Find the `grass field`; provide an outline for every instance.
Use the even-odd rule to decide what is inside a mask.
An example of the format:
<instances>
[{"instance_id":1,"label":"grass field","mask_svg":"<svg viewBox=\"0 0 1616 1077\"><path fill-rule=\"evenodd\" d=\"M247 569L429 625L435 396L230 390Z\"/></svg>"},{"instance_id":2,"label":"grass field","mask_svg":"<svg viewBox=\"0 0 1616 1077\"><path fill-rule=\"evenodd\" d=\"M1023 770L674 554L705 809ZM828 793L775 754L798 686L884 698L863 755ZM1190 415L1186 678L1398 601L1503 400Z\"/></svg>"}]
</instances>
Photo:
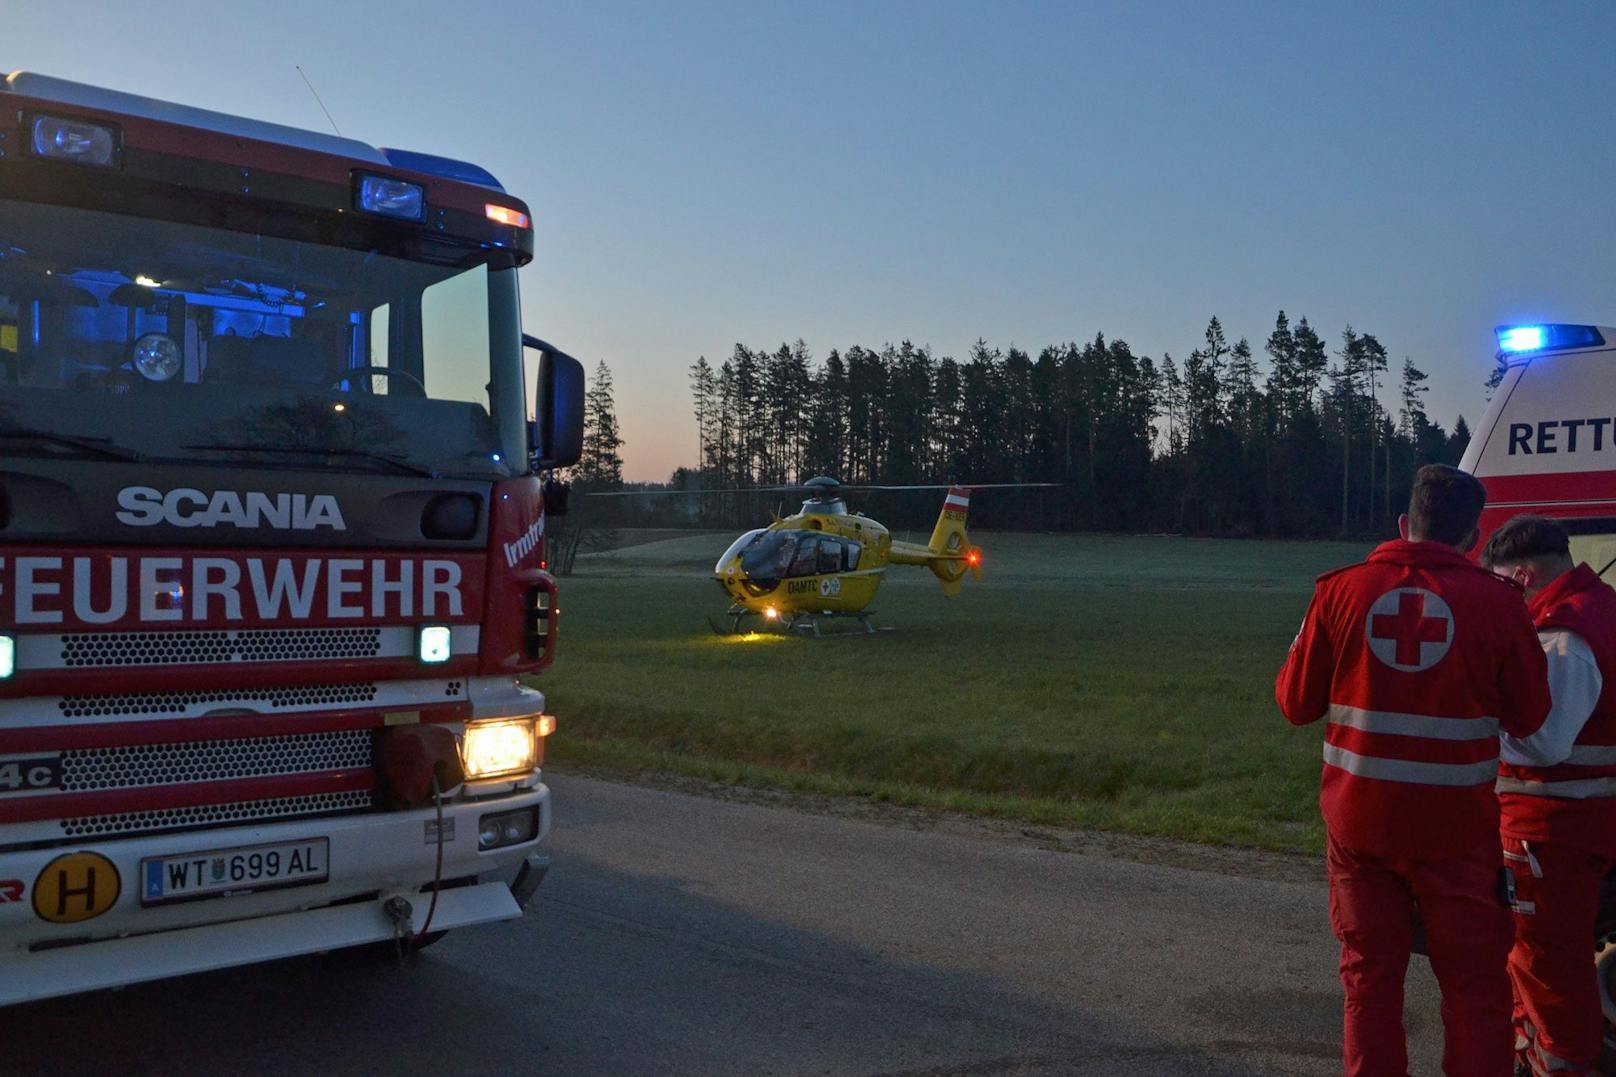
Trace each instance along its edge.
<instances>
[{"instance_id":1,"label":"grass field","mask_svg":"<svg viewBox=\"0 0 1616 1077\"><path fill-rule=\"evenodd\" d=\"M580 557L576 574L562 581L559 662L539 680L561 724L548 749L553 762L664 770L743 783L862 795L1034 821L1313 852L1323 845L1316 807L1320 730L1292 730L1272 704L1272 679L1305 608L1314 574L1363 555L1363 545L1124 537L982 534L985 581L946 601L928 572L894 569L872 607L890 632L822 640L714 636L704 620L727 605L708 573L731 535L695 533Z\"/></svg>"}]
</instances>

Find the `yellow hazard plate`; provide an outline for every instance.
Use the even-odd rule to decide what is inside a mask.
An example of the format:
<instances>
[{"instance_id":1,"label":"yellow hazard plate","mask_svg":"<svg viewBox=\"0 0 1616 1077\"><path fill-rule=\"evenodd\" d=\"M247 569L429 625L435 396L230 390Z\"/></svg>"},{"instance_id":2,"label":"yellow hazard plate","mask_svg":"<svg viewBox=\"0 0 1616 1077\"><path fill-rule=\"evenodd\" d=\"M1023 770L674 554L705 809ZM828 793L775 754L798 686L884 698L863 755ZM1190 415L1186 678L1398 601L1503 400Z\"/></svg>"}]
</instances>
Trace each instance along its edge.
<instances>
[{"instance_id":1,"label":"yellow hazard plate","mask_svg":"<svg viewBox=\"0 0 1616 1077\"><path fill-rule=\"evenodd\" d=\"M121 891L121 879L116 866L103 855L87 851L63 855L51 861L36 878L33 890L33 909L39 917L52 923L74 923L97 917L113 907Z\"/></svg>"}]
</instances>

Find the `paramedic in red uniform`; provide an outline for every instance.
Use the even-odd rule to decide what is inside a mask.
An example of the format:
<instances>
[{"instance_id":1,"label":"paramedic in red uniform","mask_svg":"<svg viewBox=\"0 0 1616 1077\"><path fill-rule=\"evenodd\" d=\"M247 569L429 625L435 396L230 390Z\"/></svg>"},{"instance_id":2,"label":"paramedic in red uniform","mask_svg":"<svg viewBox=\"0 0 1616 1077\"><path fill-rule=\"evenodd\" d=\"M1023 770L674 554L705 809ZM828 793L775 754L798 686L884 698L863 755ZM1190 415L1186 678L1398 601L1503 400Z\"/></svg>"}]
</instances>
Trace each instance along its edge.
<instances>
[{"instance_id":1,"label":"paramedic in red uniform","mask_svg":"<svg viewBox=\"0 0 1616 1077\"><path fill-rule=\"evenodd\" d=\"M1331 925L1341 945L1340 974L1345 993L1343 1054L1347 1074L1385 1077L1407 1074L1403 1016L1405 974L1411 950L1416 903L1424 922L1431 964L1441 989L1445 1043L1443 1072L1464 1077L1510 1077L1513 1066L1510 987L1506 966L1512 927L1500 894L1499 806L1494 791L1501 731L1522 738L1537 732L1550 707L1545 660L1517 587L1468 561L1486 494L1475 477L1445 465L1428 465L1416 475L1408 512L1398 521L1402 539L1378 545L1365 562L1321 576L1303 624L1276 681L1276 699L1287 720L1299 726L1326 717L1320 802L1326 828Z\"/></svg>"},{"instance_id":2,"label":"paramedic in red uniform","mask_svg":"<svg viewBox=\"0 0 1616 1077\"><path fill-rule=\"evenodd\" d=\"M1484 551L1482 563L1522 584L1546 659L1553 706L1543 728L1529 738L1504 737L1499 781L1504 859L1517 878L1516 939L1508 964L1515 993L1516 1045L1525 1071L1535 1075L1594 1075L1602 1046L1604 1021L1591 952L1602 877L1616 865L1616 675L1616 592L1587 565L1573 562L1562 525L1542 516L1519 516L1495 532Z\"/></svg>"}]
</instances>

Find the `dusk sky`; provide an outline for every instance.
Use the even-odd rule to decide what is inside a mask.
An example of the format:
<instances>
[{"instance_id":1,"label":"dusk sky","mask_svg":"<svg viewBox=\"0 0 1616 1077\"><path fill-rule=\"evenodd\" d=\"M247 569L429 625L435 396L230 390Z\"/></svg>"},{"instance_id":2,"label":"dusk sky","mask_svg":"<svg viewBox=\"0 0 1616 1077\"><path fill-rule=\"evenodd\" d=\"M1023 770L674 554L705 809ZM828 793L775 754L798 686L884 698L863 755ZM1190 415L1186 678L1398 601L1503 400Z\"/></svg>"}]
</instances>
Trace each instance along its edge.
<instances>
[{"instance_id":1,"label":"dusk sky","mask_svg":"<svg viewBox=\"0 0 1616 1077\"><path fill-rule=\"evenodd\" d=\"M1418 4L1206 3L559 4L526 2L240 3L1 0L0 70L24 69L296 126L329 129L294 65L302 64L345 136L467 159L485 166L533 207L539 256L522 278L527 329L614 371L629 479L661 480L696 456L686 369L701 354L718 363L738 341L772 348L801 336L814 352L907 339L962 358L977 338L1031 350L1104 332L1151 356L1186 357L1212 314L1260 351L1278 308L1309 319L1335 350L1345 324L1378 335L1397 367L1406 354L1431 374L1430 414L1445 426L1480 414L1496 323L1532 320L1616 323L1613 208L1616 6L1607 2Z\"/></svg>"}]
</instances>

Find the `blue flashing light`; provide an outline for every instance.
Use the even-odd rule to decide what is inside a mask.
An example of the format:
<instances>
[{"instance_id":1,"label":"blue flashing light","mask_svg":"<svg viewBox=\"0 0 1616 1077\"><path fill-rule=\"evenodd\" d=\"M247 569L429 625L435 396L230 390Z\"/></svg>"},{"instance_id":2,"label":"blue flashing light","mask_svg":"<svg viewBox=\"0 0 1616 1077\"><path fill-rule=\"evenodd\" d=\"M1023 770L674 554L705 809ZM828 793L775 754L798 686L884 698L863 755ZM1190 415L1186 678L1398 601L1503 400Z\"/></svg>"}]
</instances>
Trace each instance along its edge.
<instances>
[{"instance_id":1,"label":"blue flashing light","mask_svg":"<svg viewBox=\"0 0 1616 1077\"><path fill-rule=\"evenodd\" d=\"M389 163L396 167L456 181L478 185L500 191L505 190L497 179L484 169L472 163L417 152L387 148L379 150Z\"/></svg>"},{"instance_id":2,"label":"blue flashing light","mask_svg":"<svg viewBox=\"0 0 1616 1077\"><path fill-rule=\"evenodd\" d=\"M1525 326L1502 329L1498 330L1498 339L1501 349L1508 352L1536 351L1543 347L1544 337L1543 326Z\"/></svg>"},{"instance_id":3,"label":"blue flashing light","mask_svg":"<svg viewBox=\"0 0 1616 1077\"><path fill-rule=\"evenodd\" d=\"M406 220L424 221L426 207L424 190L420 185L396 178L364 174L359 174L355 201L356 207L364 212Z\"/></svg>"},{"instance_id":4,"label":"blue flashing light","mask_svg":"<svg viewBox=\"0 0 1616 1077\"><path fill-rule=\"evenodd\" d=\"M1508 354L1600 347L1605 346L1605 340L1596 327L1583 325L1547 324L1522 326L1499 326L1495 331L1501 351Z\"/></svg>"}]
</instances>

